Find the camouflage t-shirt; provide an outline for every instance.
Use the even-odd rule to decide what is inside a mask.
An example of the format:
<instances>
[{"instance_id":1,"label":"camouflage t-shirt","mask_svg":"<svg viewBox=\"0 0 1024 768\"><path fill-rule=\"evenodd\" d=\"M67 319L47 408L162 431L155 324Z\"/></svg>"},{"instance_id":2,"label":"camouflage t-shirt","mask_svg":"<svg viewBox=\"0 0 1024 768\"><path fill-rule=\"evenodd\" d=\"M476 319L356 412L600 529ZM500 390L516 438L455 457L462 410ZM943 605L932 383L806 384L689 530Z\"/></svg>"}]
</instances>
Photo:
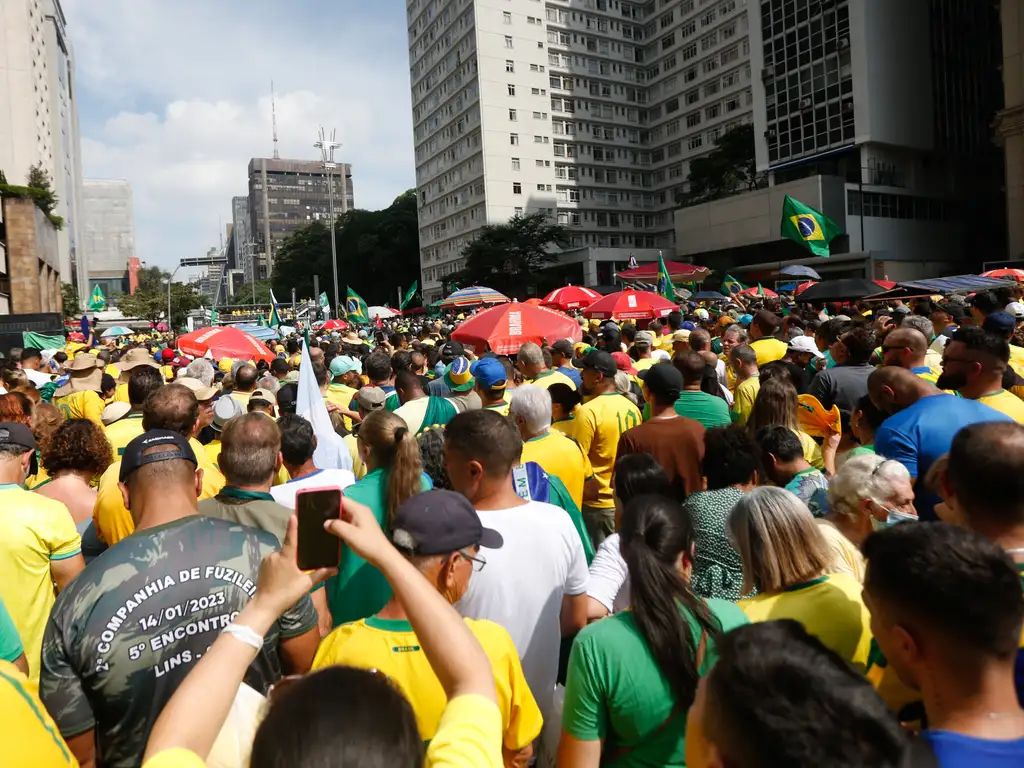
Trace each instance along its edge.
<instances>
[{"instance_id":1,"label":"camouflage t-shirt","mask_svg":"<svg viewBox=\"0 0 1024 768\"><path fill-rule=\"evenodd\" d=\"M234 523L206 517L194 516L132 534L92 562L57 599L44 634L40 696L66 739L95 728L98 766L125 768L140 766L149 733L164 705L194 665L254 594L261 558L279 548L277 540L268 533ZM300 635L317 626L316 614L308 595L279 619L265 637L264 647L247 672L246 683L263 694L282 675L278 641Z\"/></svg>"}]
</instances>

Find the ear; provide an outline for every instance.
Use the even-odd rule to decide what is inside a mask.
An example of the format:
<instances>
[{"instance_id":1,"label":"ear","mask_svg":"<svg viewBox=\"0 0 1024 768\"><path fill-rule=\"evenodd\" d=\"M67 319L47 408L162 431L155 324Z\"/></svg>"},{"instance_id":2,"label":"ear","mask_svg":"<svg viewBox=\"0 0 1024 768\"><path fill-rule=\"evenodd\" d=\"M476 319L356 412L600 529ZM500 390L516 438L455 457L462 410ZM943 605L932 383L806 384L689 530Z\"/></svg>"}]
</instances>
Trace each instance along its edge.
<instances>
[{"instance_id":1,"label":"ear","mask_svg":"<svg viewBox=\"0 0 1024 768\"><path fill-rule=\"evenodd\" d=\"M276 453L275 466L275 473L280 470L283 465L283 456L281 452Z\"/></svg>"},{"instance_id":2,"label":"ear","mask_svg":"<svg viewBox=\"0 0 1024 768\"><path fill-rule=\"evenodd\" d=\"M118 485L121 495L122 500L126 510L130 510L130 496L128 488L126 484L122 482L119 482Z\"/></svg>"},{"instance_id":3,"label":"ear","mask_svg":"<svg viewBox=\"0 0 1024 768\"><path fill-rule=\"evenodd\" d=\"M203 490L204 470L201 468L197 468L195 475L195 489L197 498L201 498Z\"/></svg>"},{"instance_id":4,"label":"ear","mask_svg":"<svg viewBox=\"0 0 1024 768\"><path fill-rule=\"evenodd\" d=\"M485 473L482 464L478 461L473 460L468 463L468 467L470 475L475 478L481 478Z\"/></svg>"}]
</instances>

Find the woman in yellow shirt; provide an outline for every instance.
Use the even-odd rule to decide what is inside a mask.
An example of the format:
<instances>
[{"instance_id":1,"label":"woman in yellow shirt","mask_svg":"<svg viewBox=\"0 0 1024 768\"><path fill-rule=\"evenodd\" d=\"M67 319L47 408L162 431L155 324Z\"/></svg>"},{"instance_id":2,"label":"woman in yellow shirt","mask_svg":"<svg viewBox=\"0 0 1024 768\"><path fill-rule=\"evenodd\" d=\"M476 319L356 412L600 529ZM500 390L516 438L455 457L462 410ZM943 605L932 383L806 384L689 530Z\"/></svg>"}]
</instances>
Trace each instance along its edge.
<instances>
[{"instance_id":1,"label":"woman in yellow shirt","mask_svg":"<svg viewBox=\"0 0 1024 768\"><path fill-rule=\"evenodd\" d=\"M828 469L821 447L807 434L800 429L797 410L798 406L797 391L789 381L781 378L772 378L762 382L756 396L748 425L753 435L760 429L769 426L785 426L795 433L800 441L805 460L815 468L821 470L834 470L834 464Z\"/></svg>"}]
</instances>

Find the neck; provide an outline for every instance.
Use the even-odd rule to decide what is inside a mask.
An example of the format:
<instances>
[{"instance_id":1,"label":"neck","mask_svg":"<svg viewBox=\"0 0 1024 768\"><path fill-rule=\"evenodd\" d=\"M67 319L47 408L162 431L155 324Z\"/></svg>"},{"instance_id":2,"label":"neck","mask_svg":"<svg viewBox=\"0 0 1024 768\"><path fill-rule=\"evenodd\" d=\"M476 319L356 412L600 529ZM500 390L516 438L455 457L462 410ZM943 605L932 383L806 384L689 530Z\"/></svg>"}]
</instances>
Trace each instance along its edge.
<instances>
[{"instance_id":1,"label":"neck","mask_svg":"<svg viewBox=\"0 0 1024 768\"><path fill-rule=\"evenodd\" d=\"M11 484L21 486L25 481L25 474L23 470L20 461L7 461L0 463L0 485L6 485Z\"/></svg>"},{"instance_id":2,"label":"neck","mask_svg":"<svg viewBox=\"0 0 1024 768\"><path fill-rule=\"evenodd\" d=\"M834 512L827 515L826 519L833 523L836 527L848 540L859 548L867 537L873 531L872 527L869 522L865 531L859 528L856 522L852 520L846 515Z\"/></svg>"},{"instance_id":3,"label":"neck","mask_svg":"<svg viewBox=\"0 0 1024 768\"><path fill-rule=\"evenodd\" d=\"M507 509L527 504L515 491L509 476L507 475L499 479L488 478L483 481L476 497L471 500L475 508L480 511Z\"/></svg>"},{"instance_id":4,"label":"neck","mask_svg":"<svg viewBox=\"0 0 1024 768\"><path fill-rule=\"evenodd\" d=\"M524 442L549 433L551 427L547 427L539 432L533 433L530 432L523 427L521 430L522 438Z\"/></svg>"},{"instance_id":5,"label":"neck","mask_svg":"<svg viewBox=\"0 0 1024 768\"><path fill-rule=\"evenodd\" d=\"M791 481L799 473L811 468L811 465L804 459L800 458L785 465L778 466L778 472L781 478L784 478L782 485L784 485Z\"/></svg>"},{"instance_id":6,"label":"neck","mask_svg":"<svg viewBox=\"0 0 1024 768\"><path fill-rule=\"evenodd\" d=\"M684 384L684 391L701 391L701 382L697 382L693 384Z\"/></svg>"},{"instance_id":7,"label":"neck","mask_svg":"<svg viewBox=\"0 0 1024 768\"><path fill-rule=\"evenodd\" d=\"M76 480L89 486L94 478L92 472L85 470L80 470L69 469L58 471L52 478L53 482Z\"/></svg>"},{"instance_id":8,"label":"neck","mask_svg":"<svg viewBox=\"0 0 1024 768\"><path fill-rule=\"evenodd\" d=\"M928 670L921 682L921 690L931 730L944 730L978 738L1005 740L1024 737L1024 714L1018 701L1014 683L1013 660L1006 662L991 662L986 664L975 674L940 676Z\"/></svg>"},{"instance_id":9,"label":"neck","mask_svg":"<svg viewBox=\"0 0 1024 768\"><path fill-rule=\"evenodd\" d=\"M674 403L670 404L663 404L656 401L650 401L651 411L651 419L661 419L678 418L679 416L674 409Z\"/></svg>"},{"instance_id":10,"label":"neck","mask_svg":"<svg viewBox=\"0 0 1024 768\"><path fill-rule=\"evenodd\" d=\"M744 381L750 378L756 377L759 373L757 367L751 368L741 368L737 373L737 377L740 381Z\"/></svg>"},{"instance_id":11,"label":"neck","mask_svg":"<svg viewBox=\"0 0 1024 768\"><path fill-rule=\"evenodd\" d=\"M193 487L174 489L162 487L139 494L133 494L131 500L132 504L131 515L135 522L136 531L154 527L198 514L197 505L198 501Z\"/></svg>"},{"instance_id":12,"label":"neck","mask_svg":"<svg viewBox=\"0 0 1024 768\"><path fill-rule=\"evenodd\" d=\"M968 518L971 529L991 540L1006 550L1013 550L1024 549L1024 524L1004 527L987 525ZM1024 562L1024 552L1011 554L1011 557L1017 562Z\"/></svg>"},{"instance_id":13,"label":"neck","mask_svg":"<svg viewBox=\"0 0 1024 768\"><path fill-rule=\"evenodd\" d=\"M403 402L406 403L411 402L428 396L423 390L408 392Z\"/></svg>"},{"instance_id":14,"label":"neck","mask_svg":"<svg viewBox=\"0 0 1024 768\"><path fill-rule=\"evenodd\" d=\"M593 394L596 396L615 393L616 390L613 378L612 380L606 380L606 382L599 385L595 388Z\"/></svg>"},{"instance_id":15,"label":"neck","mask_svg":"<svg viewBox=\"0 0 1024 768\"><path fill-rule=\"evenodd\" d=\"M407 615L397 599L393 598L376 614L379 618L387 620L407 620Z\"/></svg>"},{"instance_id":16,"label":"neck","mask_svg":"<svg viewBox=\"0 0 1024 768\"><path fill-rule=\"evenodd\" d=\"M268 480L262 483L252 484L238 484L230 482L227 483L228 486L242 491L247 491L269 493L271 489L273 481L273 475Z\"/></svg>"},{"instance_id":17,"label":"neck","mask_svg":"<svg viewBox=\"0 0 1024 768\"><path fill-rule=\"evenodd\" d=\"M303 464L298 466L284 464L290 476L293 480L309 476L318 471L318 469L311 458Z\"/></svg>"},{"instance_id":18,"label":"neck","mask_svg":"<svg viewBox=\"0 0 1024 768\"><path fill-rule=\"evenodd\" d=\"M926 362L923 356L920 358L909 361L909 366L911 369L915 368L926 367Z\"/></svg>"},{"instance_id":19,"label":"neck","mask_svg":"<svg viewBox=\"0 0 1024 768\"><path fill-rule=\"evenodd\" d=\"M965 399L977 399L981 397L999 392L1002 388L1002 377L980 377L969 383L958 391Z\"/></svg>"}]
</instances>

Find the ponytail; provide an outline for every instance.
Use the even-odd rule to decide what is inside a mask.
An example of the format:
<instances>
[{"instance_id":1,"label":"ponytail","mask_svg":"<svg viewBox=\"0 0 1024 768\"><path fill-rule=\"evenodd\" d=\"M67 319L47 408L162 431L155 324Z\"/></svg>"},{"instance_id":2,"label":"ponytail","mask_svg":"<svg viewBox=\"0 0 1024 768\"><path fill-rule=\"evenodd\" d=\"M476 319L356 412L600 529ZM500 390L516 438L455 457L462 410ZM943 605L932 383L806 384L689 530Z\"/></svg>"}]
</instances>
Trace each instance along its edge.
<instances>
[{"instance_id":1,"label":"ponytail","mask_svg":"<svg viewBox=\"0 0 1024 768\"><path fill-rule=\"evenodd\" d=\"M675 695L677 708L687 708L692 704L700 674L697 656L702 634L706 636L706 645L710 649L720 636L720 627L704 601L694 596L688 582L678 572L676 564L680 554L689 557L693 547L694 533L691 521L677 502L663 496L645 495L637 497L627 504L622 516L620 550L628 568L630 580L631 608L636 624L661 672ZM692 633L689 617L695 619L699 627L697 634Z\"/></svg>"},{"instance_id":2,"label":"ponytail","mask_svg":"<svg viewBox=\"0 0 1024 768\"><path fill-rule=\"evenodd\" d=\"M360 426L359 437L370 447L374 468L384 469L387 473L387 483L385 495L386 508L384 518L385 525L389 530L398 506L421 491L422 464L418 442L410 432L404 420L392 412L380 410L369 414Z\"/></svg>"}]
</instances>

